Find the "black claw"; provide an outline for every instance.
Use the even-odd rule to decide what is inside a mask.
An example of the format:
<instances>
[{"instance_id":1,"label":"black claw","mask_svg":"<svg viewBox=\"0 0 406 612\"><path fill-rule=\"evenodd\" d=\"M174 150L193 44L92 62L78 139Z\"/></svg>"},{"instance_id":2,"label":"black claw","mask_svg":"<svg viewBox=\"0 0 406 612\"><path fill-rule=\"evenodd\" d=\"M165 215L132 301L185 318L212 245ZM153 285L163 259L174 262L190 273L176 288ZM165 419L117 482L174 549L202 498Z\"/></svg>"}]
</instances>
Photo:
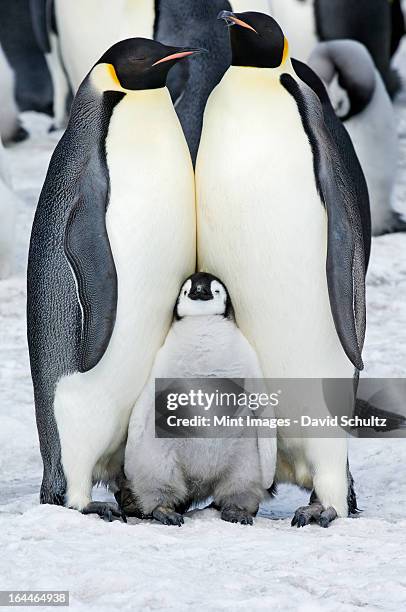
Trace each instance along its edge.
<instances>
[{"instance_id":1,"label":"black claw","mask_svg":"<svg viewBox=\"0 0 406 612\"><path fill-rule=\"evenodd\" d=\"M241 510L238 508L227 508L222 511L221 515L221 519L234 524L239 523L243 525L253 525L253 517L247 511Z\"/></svg>"},{"instance_id":2,"label":"black claw","mask_svg":"<svg viewBox=\"0 0 406 612\"><path fill-rule=\"evenodd\" d=\"M155 509L152 514L153 518L159 522L163 524L168 526L173 525L181 527L184 523L184 520L181 514L175 512L175 511L164 509Z\"/></svg>"},{"instance_id":3,"label":"black claw","mask_svg":"<svg viewBox=\"0 0 406 612\"><path fill-rule=\"evenodd\" d=\"M112 522L115 518L124 520L122 522L127 522L126 518L123 512L116 506L107 502L92 502L82 510L83 515L93 514L97 514L101 518L107 522Z\"/></svg>"},{"instance_id":4,"label":"black claw","mask_svg":"<svg viewBox=\"0 0 406 612\"><path fill-rule=\"evenodd\" d=\"M329 519L325 517L321 517L319 521L319 525L323 528L328 528L330 523L330 521Z\"/></svg>"},{"instance_id":5,"label":"black claw","mask_svg":"<svg viewBox=\"0 0 406 612\"><path fill-rule=\"evenodd\" d=\"M308 522L306 516L304 515L300 515L298 521L298 527L302 527L306 526Z\"/></svg>"}]
</instances>

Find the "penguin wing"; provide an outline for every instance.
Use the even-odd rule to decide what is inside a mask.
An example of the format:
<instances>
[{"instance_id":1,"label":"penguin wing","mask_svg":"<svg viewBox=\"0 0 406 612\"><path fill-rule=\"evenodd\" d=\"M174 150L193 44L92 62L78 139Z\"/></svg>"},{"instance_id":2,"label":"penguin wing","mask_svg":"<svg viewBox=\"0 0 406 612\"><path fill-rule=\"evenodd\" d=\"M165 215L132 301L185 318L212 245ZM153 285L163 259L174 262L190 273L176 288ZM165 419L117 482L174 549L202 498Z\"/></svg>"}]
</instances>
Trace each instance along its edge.
<instances>
[{"instance_id":1,"label":"penguin wing","mask_svg":"<svg viewBox=\"0 0 406 612\"><path fill-rule=\"evenodd\" d=\"M317 74L307 65L297 60L292 59L292 64L296 73L302 81L308 85L317 95L322 105L324 121L326 126L335 142L342 157L342 161L346 164L347 173L351 176L356 192L356 199L360 214L363 236L366 270L368 268L371 246L371 220L370 203L368 189L365 177L351 139L341 120L337 117L324 84Z\"/></svg>"},{"instance_id":2,"label":"penguin wing","mask_svg":"<svg viewBox=\"0 0 406 612\"><path fill-rule=\"evenodd\" d=\"M367 249L364 236L368 239L368 229L363 226L363 216L367 215L368 194L366 184L361 169L359 177L351 169L353 164L359 164L353 147L344 141L338 125L339 119L334 122L318 93L324 90L327 97L324 87L317 75L307 66L295 61L293 65L301 81L297 81L289 74L282 74L281 83L296 101L303 125L313 151L315 176L318 192L327 212L328 220L328 241L326 271L331 309L337 333L347 356L358 370L363 370L362 351L365 336L366 314L365 283ZM361 196L363 201L359 202Z\"/></svg>"},{"instance_id":3,"label":"penguin wing","mask_svg":"<svg viewBox=\"0 0 406 612\"><path fill-rule=\"evenodd\" d=\"M78 367L80 372L85 372L97 365L107 349L115 324L118 291L117 286L117 276L106 227L105 212L107 207L109 190L106 175L100 171L96 160L90 157L87 167L81 174L80 183L77 187L76 196L68 220L65 232L64 250L76 280L77 292L82 314L81 347Z\"/></svg>"}]
</instances>

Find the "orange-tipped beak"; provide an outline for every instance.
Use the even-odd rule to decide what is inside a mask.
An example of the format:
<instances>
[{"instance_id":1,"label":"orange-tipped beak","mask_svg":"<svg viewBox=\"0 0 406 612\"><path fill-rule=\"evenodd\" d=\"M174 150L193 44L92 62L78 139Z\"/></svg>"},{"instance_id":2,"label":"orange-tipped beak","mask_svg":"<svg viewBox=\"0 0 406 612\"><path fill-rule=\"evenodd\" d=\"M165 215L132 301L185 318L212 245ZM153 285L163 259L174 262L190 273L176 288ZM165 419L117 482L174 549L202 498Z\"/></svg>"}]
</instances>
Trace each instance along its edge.
<instances>
[{"instance_id":1,"label":"orange-tipped beak","mask_svg":"<svg viewBox=\"0 0 406 612\"><path fill-rule=\"evenodd\" d=\"M251 26L242 20L238 18L232 13L228 11L223 11L219 14L218 19L223 19L230 25L234 24L239 26L250 30L257 34L259 33Z\"/></svg>"},{"instance_id":2,"label":"orange-tipped beak","mask_svg":"<svg viewBox=\"0 0 406 612\"><path fill-rule=\"evenodd\" d=\"M186 50L171 54L159 60L152 65L155 66L162 63L170 61L178 60L189 56L196 53L202 52L202 50L200 49L194 49L190 50Z\"/></svg>"}]
</instances>

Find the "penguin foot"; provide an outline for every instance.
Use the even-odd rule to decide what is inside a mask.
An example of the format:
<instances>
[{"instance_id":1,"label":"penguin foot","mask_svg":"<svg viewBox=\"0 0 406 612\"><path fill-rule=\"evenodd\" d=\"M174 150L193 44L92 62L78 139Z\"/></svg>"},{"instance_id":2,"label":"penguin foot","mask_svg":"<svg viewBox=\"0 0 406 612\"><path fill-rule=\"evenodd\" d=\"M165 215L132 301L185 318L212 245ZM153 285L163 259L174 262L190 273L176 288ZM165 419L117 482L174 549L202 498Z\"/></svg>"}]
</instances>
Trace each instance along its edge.
<instances>
[{"instance_id":1,"label":"penguin foot","mask_svg":"<svg viewBox=\"0 0 406 612\"><path fill-rule=\"evenodd\" d=\"M235 523L239 523L243 525L253 525L253 516L248 511L240 509L234 506L229 506L222 509L221 514L221 519L228 522Z\"/></svg>"},{"instance_id":2,"label":"penguin foot","mask_svg":"<svg viewBox=\"0 0 406 612\"><path fill-rule=\"evenodd\" d=\"M318 523L322 528L327 528L334 519L337 518L337 511L332 507L325 509L320 502L314 502L306 506L300 507L297 509L291 522L291 526L297 526L297 528L303 527L313 522Z\"/></svg>"},{"instance_id":3,"label":"penguin foot","mask_svg":"<svg viewBox=\"0 0 406 612\"><path fill-rule=\"evenodd\" d=\"M170 508L167 508L162 506L158 506L152 513L152 517L159 522L165 525L175 525L180 527L184 524L184 520L182 515L176 512Z\"/></svg>"},{"instance_id":4,"label":"penguin foot","mask_svg":"<svg viewBox=\"0 0 406 612\"><path fill-rule=\"evenodd\" d=\"M112 522L116 518L121 519L125 523L127 523L127 518L124 512L116 505L112 503L104 502L99 502L95 501L88 504L82 511L83 515L95 514L99 515L102 519L108 522Z\"/></svg>"}]
</instances>

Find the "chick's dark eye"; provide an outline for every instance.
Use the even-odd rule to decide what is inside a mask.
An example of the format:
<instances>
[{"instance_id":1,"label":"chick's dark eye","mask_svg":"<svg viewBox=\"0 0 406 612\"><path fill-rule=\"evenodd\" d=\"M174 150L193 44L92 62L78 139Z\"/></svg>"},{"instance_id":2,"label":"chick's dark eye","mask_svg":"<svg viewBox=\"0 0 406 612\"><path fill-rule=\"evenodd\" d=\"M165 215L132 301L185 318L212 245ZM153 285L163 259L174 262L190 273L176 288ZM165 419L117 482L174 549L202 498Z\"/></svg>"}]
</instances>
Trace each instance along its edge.
<instances>
[{"instance_id":1,"label":"chick's dark eye","mask_svg":"<svg viewBox=\"0 0 406 612\"><path fill-rule=\"evenodd\" d=\"M219 290L215 290L216 295L217 294L220 294L220 291Z\"/></svg>"},{"instance_id":2,"label":"chick's dark eye","mask_svg":"<svg viewBox=\"0 0 406 612\"><path fill-rule=\"evenodd\" d=\"M187 295L187 291L185 289L184 293L185 297Z\"/></svg>"}]
</instances>

